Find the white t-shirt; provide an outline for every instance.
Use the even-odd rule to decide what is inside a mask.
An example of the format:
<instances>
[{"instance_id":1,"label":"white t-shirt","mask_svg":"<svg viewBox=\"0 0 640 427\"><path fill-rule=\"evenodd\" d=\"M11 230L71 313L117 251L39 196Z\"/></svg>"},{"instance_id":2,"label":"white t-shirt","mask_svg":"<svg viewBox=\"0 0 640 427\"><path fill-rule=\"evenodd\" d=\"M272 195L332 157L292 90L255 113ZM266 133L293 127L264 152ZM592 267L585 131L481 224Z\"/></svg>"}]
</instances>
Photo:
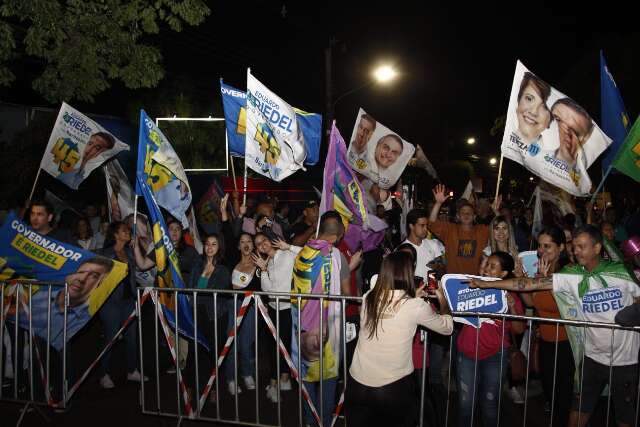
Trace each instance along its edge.
<instances>
[{"instance_id":1,"label":"white t-shirt","mask_svg":"<svg viewBox=\"0 0 640 427\"><path fill-rule=\"evenodd\" d=\"M436 239L423 239L421 245L417 246L407 239L402 243L409 243L416 249L417 257L415 275L426 279L427 273L431 270L427 266L427 264L436 258L442 256L445 251L444 245Z\"/></svg>"},{"instance_id":2,"label":"white t-shirt","mask_svg":"<svg viewBox=\"0 0 640 427\"><path fill-rule=\"evenodd\" d=\"M594 322L615 323L615 315L625 307L634 304L634 298L640 296L640 287L633 282L615 277L602 274L608 286L606 288L595 278L589 278L589 291L580 299L579 294L579 284L582 279L581 275L561 273L555 273L553 277L553 292L560 295L555 298L565 297L565 300L573 302L575 319ZM615 330L613 344L613 351L612 366L621 366L637 364L640 347L640 334L632 331ZM597 362L609 366L612 344L611 337L612 329L588 327L585 332L585 355Z\"/></svg>"},{"instance_id":3,"label":"white t-shirt","mask_svg":"<svg viewBox=\"0 0 640 427\"><path fill-rule=\"evenodd\" d=\"M380 387L391 383L411 373L414 369L412 357L412 342L418 325L424 326L438 333L449 335L453 329L453 321L450 315L440 315L433 310L430 305L420 298L407 298L400 300L406 293L400 290L394 290L392 300L390 305L380 318L376 334L369 338L369 333L364 326L367 318L366 305L363 301L360 316L360 322L362 326L359 333L358 340L352 363L349 370L353 378L360 383L370 387Z\"/></svg>"},{"instance_id":4,"label":"white t-shirt","mask_svg":"<svg viewBox=\"0 0 640 427\"><path fill-rule=\"evenodd\" d=\"M268 261L267 266L267 271L263 271L260 276L261 282L261 289L266 292L291 292L292 288L293 268L297 255L303 248L292 245L288 250L277 250L273 258ZM290 308L290 299L282 297L279 300L279 309L282 310ZM271 301L269 304L272 308L276 309L278 305L275 297L270 297Z\"/></svg>"}]
</instances>

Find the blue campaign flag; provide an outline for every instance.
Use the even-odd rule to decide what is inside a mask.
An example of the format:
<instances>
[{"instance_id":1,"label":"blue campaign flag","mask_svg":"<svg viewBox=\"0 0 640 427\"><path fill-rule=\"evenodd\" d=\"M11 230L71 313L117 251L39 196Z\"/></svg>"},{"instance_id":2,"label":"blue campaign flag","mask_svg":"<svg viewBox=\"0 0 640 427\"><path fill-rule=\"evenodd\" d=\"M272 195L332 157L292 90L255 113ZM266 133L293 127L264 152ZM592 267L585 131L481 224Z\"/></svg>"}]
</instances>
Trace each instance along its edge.
<instances>
[{"instance_id":1,"label":"blue campaign flag","mask_svg":"<svg viewBox=\"0 0 640 427\"><path fill-rule=\"evenodd\" d=\"M191 192L186 174L182 165L170 142L156 125L147 115L145 111L141 110L140 115L137 169L136 176L141 178L147 185L158 204L167 210L182 223L183 228L189 228L186 212L191 204L192 198ZM142 196L142 190L136 178L136 194Z\"/></svg>"},{"instance_id":2,"label":"blue campaign flag","mask_svg":"<svg viewBox=\"0 0 640 427\"><path fill-rule=\"evenodd\" d=\"M224 83L220 78L220 83L228 142L230 153L235 156L244 157L245 153L246 111L246 92L237 89ZM308 113L295 108L297 122L303 134L307 154L304 164L309 165L315 165L319 159L319 150L322 137L322 116L314 113Z\"/></svg>"},{"instance_id":3,"label":"blue campaign flag","mask_svg":"<svg viewBox=\"0 0 640 427\"><path fill-rule=\"evenodd\" d=\"M65 314L65 296L64 287L32 286L30 299L27 292L19 296L21 300L18 309L18 325L22 328L29 329L29 316L25 309L31 303L31 325L35 334L44 340L50 339L49 344L60 351L63 347L66 327L66 341L70 340L93 316L113 292L115 299L123 300L124 287L131 286L128 280L121 284L127 273L127 264L97 255L81 248L38 233L18 218L15 213L11 211L0 231L0 281L5 288L4 295L3 310L9 310L6 315L10 319L16 319L16 307L10 304L10 292L16 289L4 282L11 279L26 280L37 280L44 283L67 283L67 305Z\"/></svg>"},{"instance_id":4,"label":"blue campaign flag","mask_svg":"<svg viewBox=\"0 0 640 427\"><path fill-rule=\"evenodd\" d=\"M612 139L612 143L604 153L602 160L602 168L604 174L608 170L619 148L625 139L629 131L629 120L621 95L611 74L606 64L602 50L600 53L601 89L601 123L603 132Z\"/></svg>"},{"instance_id":5,"label":"blue campaign flag","mask_svg":"<svg viewBox=\"0 0 640 427\"><path fill-rule=\"evenodd\" d=\"M180 272L177 253L169 237L167 227L158 205L149 186L144 178L143 173L138 170L137 184L147 205L152 232L157 275L158 287L163 288L186 288L184 281ZM194 323L192 314L193 310L186 293L177 293L176 299L171 292L159 292L159 300L166 318L172 330L175 330L176 308L178 312L178 333L193 339L194 335ZM208 349L208 345L200 333L197 340Z\"/></svg>"},{"instance_id":6,"label":"blue campaign flag","mask_svg":"<svg viewBox=\"0 0 640 427\"><path fill-rule=\"evenodd\" d=\"M492 280L484 277L456 274L445 274L440 281L446 298L452 311L464 312L487 313L506 313L507 307L506 291L495 289L488 289L470 288L468 283L470 279L475 278L483 280ZM464 317L454 317L454 321L472 326L477 328L482 323L492 319L466 316Z\"/></svg>"}]
</instances>

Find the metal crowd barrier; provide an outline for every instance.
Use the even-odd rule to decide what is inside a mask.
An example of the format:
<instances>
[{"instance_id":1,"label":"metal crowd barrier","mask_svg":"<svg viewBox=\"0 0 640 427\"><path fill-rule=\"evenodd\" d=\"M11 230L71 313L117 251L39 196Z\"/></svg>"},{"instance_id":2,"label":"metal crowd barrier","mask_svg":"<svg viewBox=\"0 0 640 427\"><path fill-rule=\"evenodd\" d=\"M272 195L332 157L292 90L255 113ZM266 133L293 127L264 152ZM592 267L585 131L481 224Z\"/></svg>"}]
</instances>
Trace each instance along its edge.
<instances>
[{"instance_id":1,"label":"metal crowd barrier","mask_svg":"<svg viewBox=\"0 0 640 427\"><path fill-rule=\"evenodd\" d=\"M3 384L0 388L0 401L16 403L22 405L17 425L21 424L26 413L33 408L48 422L48 418L40 408L47 406L65 408L67 400L67 311L69 300L67 284L25 281L0 282L0 380ZM62 333L62 349L58 350L52 347L52 333L56 336ZM63 296L62 313L54 300L61 292ZM52 316L62 317L62 323L52 320Z\"/></svg>"},{"instance_id":2,"label":"metal crowd barrier","mask_svg":"<svg viewBox=\"0 0 640 427\"><path fill-rule=\"evenodd\" d=\"M140 359L144 360L145 353L151 350L155 359L153 376L155 384L141 384L141 406L144 414L174 418L178 425L186 419L242 425L259 426L305 425L302 408L306 399L302 389L297 387L297 406L288 398L278 398L277 403L265 409L264 389L261 385L260 365L264 360L263 342L258 333L262 315L259 305L266 305L270 296L279 309L282 302L296 301L298 314L300 320L300 302L307 300L334 301L340 304L341 322L341 380L336 389L337 408L342 409L342 394L347 382L348 365L345 340L346 322L345 312L347 303L361 303L362 297L261 292L247 293L241 291L221 290L147 288L138 290L138 299L145 292L151 292L155 302L162 293L170 294L174 299L179 292L188 295L191 301L196 336L207 326L210 330L212 354L203 356L216 366L214 381L210 384L215 397L208 405L201 379L203 352L194 351L194 345L190 344L188 357L193 359L194 371L186 377L176 376L172 387L161 376L158 356L159 350L161 316L154 316L154 325L144 325L139 319ZM223 354L234 359L233 381L239 387L238 364L238 346L220 345L221 333L236 337L239 329L246 321L254 322L253 353L255 357L253 376L256 385L255 390L240 398L237 393L231 397L220 383L219 375ZM624 328L619 325L503 314L454 312L453 316L520 321L525 322L531 332L537 324L543 323L556 325L556 331L562 325L611 329L612 335L619 330L632 330L640 332L640 328ZM501 363L500 390L498 396L498 425L526 427L535 417L538 425L543 412L528 410L534 399L527 395L530 387L530 354L527 354L527 368L524 388L525 396L521 419L500 419L505 405L502 396L502 372L508 368ZM445 413L437 425L457 425L455 394L451 387L455 374L454 356L456 351L453 334L449 339ZM239 307L247 308L246 299L256 307L251 318L245 319L239 328L237 322L222 329L220 323L227 320L218 316L221 301L228 300L236 314ZM419 427L432 425L425 419L425 403L429 393L426 368L421 369L418 423ZM214 318L211 324L205 326L199 318L198 301L204 297L214 298ZM573 396L555 396L555 384L558 342L554 357L554 394L551 402L551 414L543 420L553 426L555 399L571 399ZM333 416L332 425L348 425L348 419L343 410ZM142 344L146 329L153 329L153 349L148 349ZM425 368L431 332L426 331L422 359ZM284 356L276 348L277 386L280 391L280 358ZM276 310L274 329L276 336L280 336L280 310ZM318 419L324 419L322 390L319 394ZM181 344L178 335L178 324L170 331L177 348ZM478 419L477 398L475 394L471 417ZM606 414L607 426L611 411L611 399L607 398ZM190 413L184 397L189 396L194 403ZM181 380L188 384L195 392L185 393ZM474 374L474 386L477 378L477 359ZM637 425L639 400L636 404L636 421ZM530 353L532 337L530 333L528 347ZM295 375L292 371L291 382L295 385ZM298 366L293 366L300 372L299 359ZM168 393L170 388L175 388L174 392ZM324 381L319 383L322 389Z\"/></svg>"}]
</instances>

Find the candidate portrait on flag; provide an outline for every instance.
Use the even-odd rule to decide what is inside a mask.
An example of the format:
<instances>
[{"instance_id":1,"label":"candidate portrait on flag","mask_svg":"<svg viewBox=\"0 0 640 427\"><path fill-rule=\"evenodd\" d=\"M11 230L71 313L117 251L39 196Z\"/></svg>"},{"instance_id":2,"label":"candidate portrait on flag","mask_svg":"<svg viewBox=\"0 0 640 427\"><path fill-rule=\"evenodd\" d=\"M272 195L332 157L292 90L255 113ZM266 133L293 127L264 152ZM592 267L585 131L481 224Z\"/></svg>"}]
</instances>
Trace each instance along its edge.
<instances>
[{"instance_id":1,"label":"candidate portrait on flag","mask_svg":"<svg viewBox=\"0 0 640 427\"><path fill-rule=\"evenodd\" d=\"M348 149L347 156L349 163L354 171L366 177L383 189L387 189L394 185L397 181L415 152L415 147L403 139L399 135L377 121L369 114L361 108L358 113Z\"/></svg>"},{"instance_id":2,"label":"candidate portrait on flag","mask_svg":"<svg viewBox=\"0 0 640 427\"><path fill-rule=\"evenodd\" d=\"M534 174L576 196L586 196L592 188L587 169L611 142L591 118L587 111L572 99L552 87L526 68L522 63L518 61L513 82L502 144L502 155L521 164Z\"/></svg>"},{"instance_id":3,"label":"candidate portrait on flag","mask_svg":"<svg viewBox=\"0 0 640 427\"><path fill-rule=\"evenodd\" d=\"M116 138L97 123L65 103L63 103L57 117L55 125L48 142L40 167L57 179L73 189L78 189L79 186L93 170L118 153L129 149L128 145Z\"/></svg>"},{"instance_id":4,"label":"candidate portrait on flag","mask_svg":"<svg viewBox=\"0 0 640 427\"><path fill-rule=\"evenodd\" d=\"M34 279L46 283L67 283L68 304L65 311L65 297L64 286L51 287L51 293L47 286L32 286L31 299L25 291L20 297L19 315L15 316L15 305L9 313L9 318L18 317L18 325L22 328L29 329L29 317L24 310L31 304L31 321L34 333L38 336L46 340L48 335L47 326L50 326L49 337L51 345L58 350L62 349L65 325L67 341L89 321L127 274L127 264L97 255L78 247L63 243L34 231L12 213L7 218L0 232L0 280L17 279ZM5 287L5 299L9 294L9 288ZM5 306L10 307L9 303L5 300Z\"/></svg>"}]
</instances>

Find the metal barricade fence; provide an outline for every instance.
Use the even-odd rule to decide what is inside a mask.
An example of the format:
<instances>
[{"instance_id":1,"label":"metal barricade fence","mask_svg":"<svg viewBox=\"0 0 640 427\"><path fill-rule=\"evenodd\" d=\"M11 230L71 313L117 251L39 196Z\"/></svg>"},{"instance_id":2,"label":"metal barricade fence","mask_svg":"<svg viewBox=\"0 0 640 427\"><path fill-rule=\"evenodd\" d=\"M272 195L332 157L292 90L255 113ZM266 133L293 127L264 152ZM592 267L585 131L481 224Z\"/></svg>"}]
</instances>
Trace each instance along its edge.
<instances>
[{"instance_id":1,"label":"metal barricade fence","mask_svg":"<svg viewBox=\"0 0 640 427\"><path fill-rule=\"evenodd\" d=\"M178 293L189 294L196 335L203 333L210 338L211 353L197 349L192 340L180 342L177 324L170 332L157 304L154 324L144 326L139 318L140 360L144 360L147 350L143 344L146 328L153 329L154 384L141 384L142 413L174 418L179 425L183 419L189 419L243 425L259 426L304 425L309 423L303 416L303 406L309 404L317 426L322 418L326 425L348 425L348 418L341 412L348 375L348 363L346 351L346 306L350 303L361 303L362 297L284 293L250 292L227 290L146 288L138 290L138 298L150 291L152 300L157 303L160 294L166 293L175 298ZM323 392L328 380L319 381L317 399L312 399L306 387L297 387L297 404L279 392L275 405L265 401L260 367L267 353L258 331L261 317L267 325L270 341L283 336L282 330L281 305L295 302L291 309L297 311L297 339L300 343L300 304L313 299L334 302L339 305L340 321L341 384L328 407L337 408L327 422ZM529 333L524 403L519 410L515 405L505 405L502 395L503 379L508 367L504 363L505 358L500 357L497 425L526 427L534 418L537 424L557 425L556 401L573 397L556 395L558 344L556 340L554 360L550 415L543 415L541 400L529 397L532 334ZM459 405L454 398L461 390L454 391L456 346L454 334L448 341L449 350L445 396L433 396L427 385L427 370L422 369L419 385L418 426L431 425L425 417L427 400L434 398L446 400L443 413L436 414L437 425L458 425ZM255 382L255 392L247 397L239 398L239 393L231 394L222 391L219 375L226 357L232 358L233 364L231 379L239 387L239 350L234 339L242 335L246 322L252 322L253 336L250 345L255 361L251 374ZM454 312L454 316L501 320L501 334L507 333L504 321L525 321L529 330L542 323L555 325L557 332L562 325L581 328L603 328L611 330L612 338L616 331L625 330L640 332L640 328L626 328L612 324L501 314ZM178 355L180 345L189 344L188 360L193 364L188 375L182 377L180 366L176 366L175 384L169 386L167 380L161 376L159 357L159 327L171 335L169 340L176 344L171 354ZM295 364L289 353L292 347L287 347L279 340L275 356L277 390L281 390L280 373L280 358L284 358L290 368L292 380L299 381L300 357ZM482 415L477 403L483 398L477 395L478 361L476 357L473 375L472 421ZM204 298L209 298L213 312L213 319L201 319L206 313L199 308ZM426 331L421 360L425 368L431 332ZM225 327L226 321L220 311L224 311L225 304L231 310L233 321ZM265 298L276 305L273 320L267 312ZM607 401L604 425L608 425L611 412L611 397ZM505 406L511 406L509 418L504 417ZM639 401L636 395L635 416L637 422ZM320 362L322 366L324 345L320 345ZM634 378L634 387L638 391L638 379ZM479 336L479 328L476 333L476 349ZM502 347L501 355L510 350ZM614 367L610 364L610 378ZM535 412L528 409L535 404ZM252 318L243 318L251 312ZM148 393L150 386L156 389ZM579 378L581 387L582 371Z\"/></svg>"},{"instance_id":2,"label":"metal barricade fence","mask_svg":"<svg viewBox=\"0 0 640 427\"><path fill-rule=\"evenodd\" d=\"M0 379L2 383L0 390L0 401L11 402L23 405L17 425L21 424L25 414L30 408L34 408L46 421L48 418L39 407L47 406L65 408L67 400L67 317L69 297L67 284L29 281L11 281L0 283ZM52 346L55 341L58 348Z\"/></svg>"}]
</instances>

